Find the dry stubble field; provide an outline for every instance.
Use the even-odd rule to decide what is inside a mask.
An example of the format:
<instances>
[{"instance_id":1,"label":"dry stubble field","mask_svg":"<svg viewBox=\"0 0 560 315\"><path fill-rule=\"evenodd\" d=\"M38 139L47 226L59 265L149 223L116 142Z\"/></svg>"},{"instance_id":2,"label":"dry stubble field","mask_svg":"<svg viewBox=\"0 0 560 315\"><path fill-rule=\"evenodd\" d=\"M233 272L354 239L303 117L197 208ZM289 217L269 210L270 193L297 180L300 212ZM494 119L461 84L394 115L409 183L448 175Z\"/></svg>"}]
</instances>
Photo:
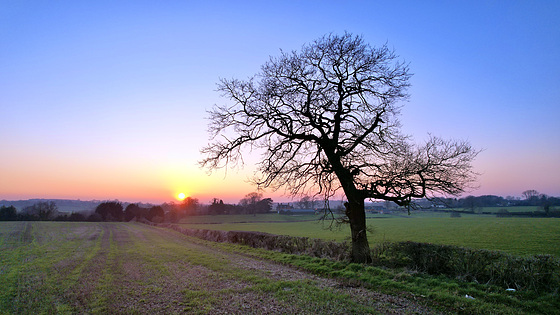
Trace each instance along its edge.
<instances>
[{"instance_id":1,"label":"dry stubble field","mask_svg":"<svg viewBox=\"0 0 560 315\"><path fill-rule=\"evenodd\" d=\"M66 313L91 313L152 314L156 313L223 314L276 314L280 313L301 314L381 313L395 314L412 313L433 313L434 311L413 301L413 296L404 297L378 293L358 286L345 284L332 279L321 278L289 267L236 252L234 246L219 245L191 238L170 230L134 223L11 222L0 222L0 314Z\"/></svg>"}]
</instances>

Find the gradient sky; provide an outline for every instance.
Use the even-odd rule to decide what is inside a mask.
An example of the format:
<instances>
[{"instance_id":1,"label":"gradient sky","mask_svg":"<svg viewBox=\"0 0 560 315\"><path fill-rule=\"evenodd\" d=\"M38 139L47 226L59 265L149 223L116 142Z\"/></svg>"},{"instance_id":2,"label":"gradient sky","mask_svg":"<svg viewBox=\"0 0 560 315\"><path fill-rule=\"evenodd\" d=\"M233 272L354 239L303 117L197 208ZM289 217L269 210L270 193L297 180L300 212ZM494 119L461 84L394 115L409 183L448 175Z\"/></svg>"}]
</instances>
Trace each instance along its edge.
<instances>
[{"instance_id":1,"label":"gradient sky","mask_svg":"<svg viewBox=\"0 0 560 315\"><path fill-rule=\"evenodd\" d=\"M245 181L251 174L251 166L208 174L197 166L199 151L208 141L206 113L214 104L228 102L215 91L218 78L246 78L256 73L269 56L295 49L328 33L350 32L361 35L373 46L386 43L408 62L413 73L411 97L402 110L403 130L420 142L430 133L446 138L466 139L482 151L475 162L479 188L469 193L521 196L522 191L530 189L560 197L560 1L148 1L3 1L0 6L0 199L57 198L160 202L171 201L180 191L206 202L214 196L233 203L255 189ZM278 194L267 193L276 200L289 199Z\"/></svg>"}]
</instances>

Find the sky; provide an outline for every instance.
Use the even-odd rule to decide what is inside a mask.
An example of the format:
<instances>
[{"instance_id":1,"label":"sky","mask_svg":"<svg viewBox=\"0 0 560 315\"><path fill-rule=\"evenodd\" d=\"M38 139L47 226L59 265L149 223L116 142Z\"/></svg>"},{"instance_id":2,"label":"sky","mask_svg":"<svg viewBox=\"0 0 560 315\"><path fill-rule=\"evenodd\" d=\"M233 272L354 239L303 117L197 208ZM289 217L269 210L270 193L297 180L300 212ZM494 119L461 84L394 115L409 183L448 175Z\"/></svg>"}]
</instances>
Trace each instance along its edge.
<instances>
[{"instance_id":1,"label":"sky","mask_svg":"<svg viewBox=\"0 0 560 315\"><path fill-rule=\"evenodd\" d=\"M180 191L205 203L214 197L233 203L257 189L246 181L253 173L252 165L209 173L196 163L203 158L199 150L209 142L207 112L213 105L229 103L215 90L219 78L247 78L257 73L270 56L277 56L281 51L299 50L303 45L330 33L360 35L372 46L388 45L408 64L412 73L410 99L403 106L401 120L404 132L420 143L430 134L449 139L465 139L481 151L473 165L479 175L476 188L464 195L519 196L529 188L553 196L560 196L560 1L557 1L172 1L0 1L0 199L50 198L162 203L172 201ZM265 191L264 195L278 201L291 199L282 192Z\"/></svg>"}]
</instances>

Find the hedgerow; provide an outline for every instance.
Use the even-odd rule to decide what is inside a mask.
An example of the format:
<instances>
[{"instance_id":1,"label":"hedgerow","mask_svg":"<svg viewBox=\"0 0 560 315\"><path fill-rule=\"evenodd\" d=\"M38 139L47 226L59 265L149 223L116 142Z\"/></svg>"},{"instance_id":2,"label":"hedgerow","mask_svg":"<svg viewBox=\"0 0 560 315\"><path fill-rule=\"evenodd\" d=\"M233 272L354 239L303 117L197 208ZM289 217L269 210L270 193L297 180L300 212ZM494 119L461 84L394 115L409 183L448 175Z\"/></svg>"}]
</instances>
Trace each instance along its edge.
<instances>
[{"instance_id":1,"label":"hedgerow","mask_svg":"<svg viewBox=\"0 0 560 315\"><path fill-rule=\"evenodd\" d=\"M350 247L348 242L341 242L327 241L320 239L312 239L305 237L296 237L259 232L237 231L227 231L200 229L191 229L169 224L158 224L158 226L164 226L175 230L183 234L211 241L220 242L225 242L250 246L254 248L260 248L293 254L308 255L313 257L326 258L342 261L350 260Z\"/></svg>"},{"instance_id":2,"label":"hedgerow","mask_svg":"<svg viewBox=\"0 0 560 315\"><path fill-rule=\"evenodd\" d=\"M528 290L558 293L560 285L560 260L552 255L538 255L527 257L514 256L503 252L459 247L458 246L411 242L385 243L378 246L373 249L374 264L394 268L402 267L434 275L444 275L467 281L491 284L518 290Z\"/></svg>"}]
</instances>

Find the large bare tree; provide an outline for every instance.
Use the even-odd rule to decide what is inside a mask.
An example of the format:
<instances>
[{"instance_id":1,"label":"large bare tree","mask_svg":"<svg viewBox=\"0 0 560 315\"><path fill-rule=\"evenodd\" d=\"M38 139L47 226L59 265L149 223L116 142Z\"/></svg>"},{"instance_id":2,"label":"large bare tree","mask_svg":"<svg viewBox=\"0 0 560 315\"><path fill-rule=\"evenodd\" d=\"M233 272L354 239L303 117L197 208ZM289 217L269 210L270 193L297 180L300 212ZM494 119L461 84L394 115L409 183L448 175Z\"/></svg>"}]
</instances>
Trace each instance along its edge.
<instances>
[{"instance_id":1,"label":"large bare tree","mask_svg":"<svg viewBox=\"0 0 560 315\"><path fill-rule=\"evenodd\" d=\"M367 238L364 203L367 198L391 201L399 205L408 205L416 198L430 197L436 194L459 194L475 179L471 164L477 153L467 142L442 140L431 136L424 145L412 144L409 137L401 134L399 122L397 118L402 101L407 100L410 74L406 64L397 60L396 54L385 45L378 48L366 44L362 37L346 33L340 36L330 34L302 47L300 51L282 52L279 57L271 57L258 74L246 80L222 79L218 86L223 95L233 101L227 106L215 106L210 112L209 130L213 141L200 151L206 155L200 165L213 169L243 163L243 154L247 154L246 149L259 151L261 156L255 181L260 187L285 188L291 194L322 194L326 200L342 191L346 198L346 212L352 235L352 257L355 262L371 262L371 255Z\"/></svg>"}]
</instances>

